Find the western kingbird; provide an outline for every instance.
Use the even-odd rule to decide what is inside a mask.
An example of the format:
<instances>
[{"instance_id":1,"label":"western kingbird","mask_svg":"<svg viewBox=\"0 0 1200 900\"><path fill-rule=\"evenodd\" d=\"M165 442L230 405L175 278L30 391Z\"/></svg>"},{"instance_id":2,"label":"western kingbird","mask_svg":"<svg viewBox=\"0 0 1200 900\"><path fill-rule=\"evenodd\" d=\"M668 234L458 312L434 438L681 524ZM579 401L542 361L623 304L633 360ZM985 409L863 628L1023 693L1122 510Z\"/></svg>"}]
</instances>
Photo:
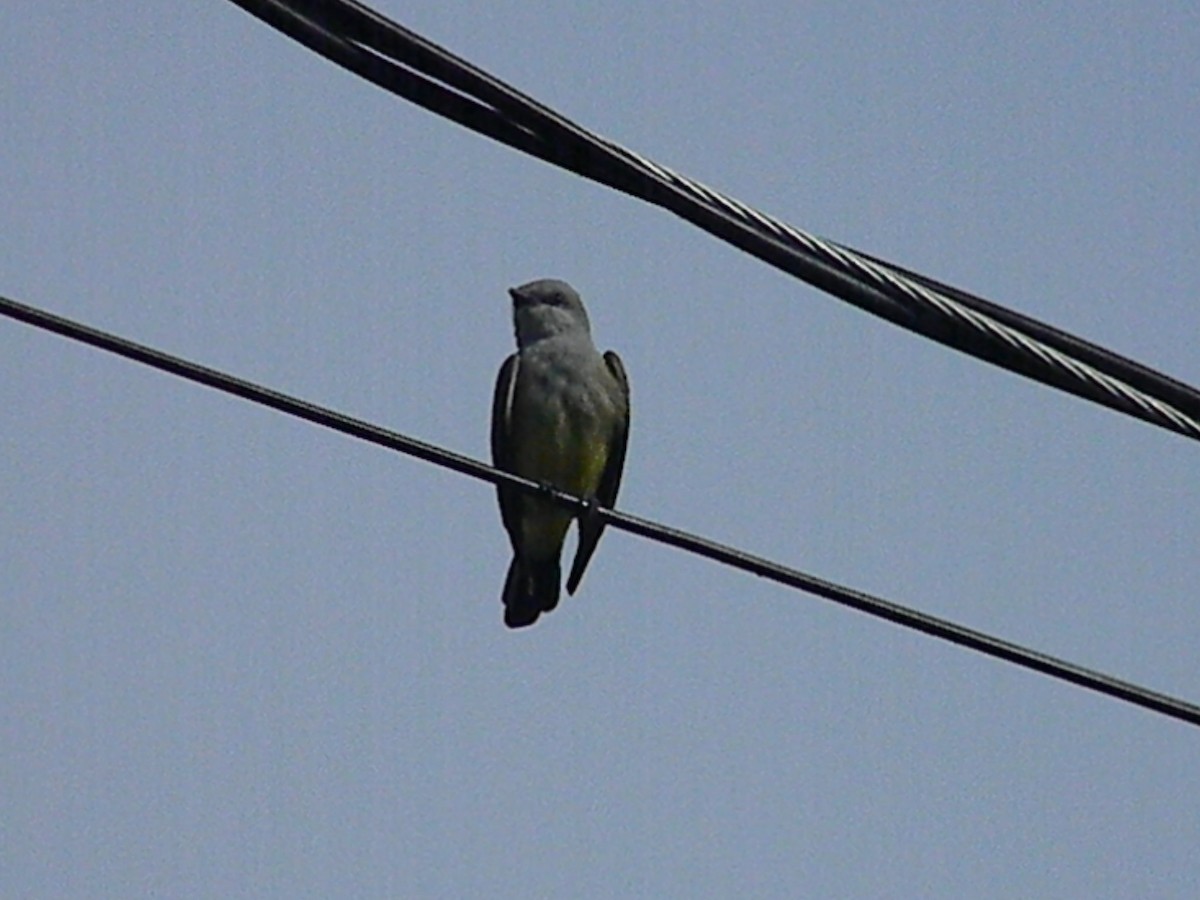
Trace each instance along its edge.
<instances>
[{"instance_id":1,"label":"western kingbird","mask_svg":"<svg viewBox=\"0 0 1200 900\"><path fill-rule=\"evenodd\" d=\"M493 464L500 469L612 507L618 493L625 456L630 418L628 381L620 358L612 350L600 355L592 341L587 313L577 292L562 280L538 280L510 290L518 350L502 364L495 389L491 433ZM503 587L504 621L512 629L534 624L540 614L554 609L560 596L560 555L573 513L548 500L511 487L498 486L500 513L515 553ZM604 523L585 514L580 520L577 552L567 582L567 592L573 595L600 538Z\"/></svg>"}]
</instances>

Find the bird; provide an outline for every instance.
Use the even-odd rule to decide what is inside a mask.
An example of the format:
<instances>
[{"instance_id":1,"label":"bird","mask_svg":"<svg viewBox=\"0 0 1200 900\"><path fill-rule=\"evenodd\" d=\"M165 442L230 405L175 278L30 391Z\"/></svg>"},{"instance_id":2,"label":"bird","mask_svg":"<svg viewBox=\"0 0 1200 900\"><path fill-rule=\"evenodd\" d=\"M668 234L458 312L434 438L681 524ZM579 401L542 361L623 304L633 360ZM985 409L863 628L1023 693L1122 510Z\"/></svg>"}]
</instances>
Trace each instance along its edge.
<instances>
[{"instance_id":1,"label":"bird","mask_svg":"<svg viewBox=\"0 0 1200 900\"><path fill-rule=\"evenodd\" d=\"M492 458L494 467L612 508L615 503L623 472L630 424L630 390L625 368L619 356L610 350L601 355L593 342L587 313L578 292L562 279L539 279L510 290L517 350L502 363L495 386L491 427ZM502 592L505 625L514 629L528 626L557 606L560 597L562 552L566 534L575 514L550 500L502 483L497 489L501 517L514 551ZM579 518L577 550L566 584L568 595L575 593L604 529L602 520L586 513Z\"/></svg>"}]
</instances>

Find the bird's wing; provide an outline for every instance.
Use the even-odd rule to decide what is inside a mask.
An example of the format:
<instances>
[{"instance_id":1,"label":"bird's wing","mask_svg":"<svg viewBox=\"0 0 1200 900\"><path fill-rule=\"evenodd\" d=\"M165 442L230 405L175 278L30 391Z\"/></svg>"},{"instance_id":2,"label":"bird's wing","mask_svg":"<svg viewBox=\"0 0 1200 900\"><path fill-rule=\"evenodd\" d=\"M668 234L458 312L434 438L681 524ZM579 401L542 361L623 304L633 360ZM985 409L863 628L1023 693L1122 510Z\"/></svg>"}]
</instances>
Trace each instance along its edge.
<instances>
[{"instance_id":1,"label":"bird's wing","mask_svg":"<svg viewBox=\"0 0 1200 900\"><path fill-rule=\"evenodd\" d=\"M601 477L596 496L597 501L601 506L612 509L615 505L623 472L630 422L630 391L627 377L621 358L614 351L607 351L604 355L605 364L618 383L625 398L625 418L611 434L606 465ZM604 528L603 522L599 517L583 515L579 520L579 534L578 547L566 587L569 594L573 595L595 550Z\"/></svg>"},{"instance_id":2,"label":"bird's wing","mask_svg":"<svg viewBox=\"0 0 1200 900\"><path fill-rule=\"evenodd\" d=\"M491 428L491 446L493 466L504 471L513 472L513 421L514 399L519 361L518 355L514 353L505 360L499 372L494 393ZM521 491L504 485L497 485L499 504L503 523L515 545L520 517Z\"/></svg>"}]
</instances>

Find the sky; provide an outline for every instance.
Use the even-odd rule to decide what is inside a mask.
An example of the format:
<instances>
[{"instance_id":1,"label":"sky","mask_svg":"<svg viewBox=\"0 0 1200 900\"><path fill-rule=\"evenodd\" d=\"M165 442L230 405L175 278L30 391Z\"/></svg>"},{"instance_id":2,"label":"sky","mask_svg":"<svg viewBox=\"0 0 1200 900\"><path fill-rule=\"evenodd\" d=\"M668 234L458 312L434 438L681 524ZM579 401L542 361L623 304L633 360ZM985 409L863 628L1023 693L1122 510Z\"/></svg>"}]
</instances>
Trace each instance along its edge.
<instances>
[{"instance_id":1,"label":"sky","mask_svg":"<svg viewBox=\"0 0 1200 900\"><path fill-rule=\"evenodd\" d=\"M579 592L529 630L504 629L499 598L510 551L490 486L6 320L0 324L0 895L27 898L581 897L1164 898L1200 895L1200 732L1189 726L618 531L607 531ZM0 293L484 460L493 382L514 341L506 288L542 276L568 279L585 297L599 347L619 349L631 377L633 421L620 507L1194 702L1200 699L1199 447L1193 442L975 361L844 305L661 211L502 147L366 84L224 2L88 4L26 0L1 4ZM986 296L1192 383L1200 383L1200 175L1200 15L1193 4L714 3L588 4L498 0L481 9L379 0L378 9L601 134L803 228Z\"/></svg>"}]
</instances>

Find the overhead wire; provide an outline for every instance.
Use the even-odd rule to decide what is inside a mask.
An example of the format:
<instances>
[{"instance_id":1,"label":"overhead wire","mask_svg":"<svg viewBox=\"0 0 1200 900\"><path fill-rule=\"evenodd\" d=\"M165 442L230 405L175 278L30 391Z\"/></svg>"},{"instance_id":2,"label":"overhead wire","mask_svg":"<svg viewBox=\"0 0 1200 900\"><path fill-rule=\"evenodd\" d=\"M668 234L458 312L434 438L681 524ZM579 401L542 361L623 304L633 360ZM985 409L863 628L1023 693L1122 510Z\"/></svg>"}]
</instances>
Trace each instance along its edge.
<instances>
[{"instance_id":1,"label":"overhead wire","mask_svg":"<svg viewBox=\"0 0 1200 900\"><path fill-rule=\"evenodd\" d=\"M923 633L1196 726L1200 726L1200 706L1015 644L973 629L802 572L728 546L653 521L596 505L592 502L503 471L474 459L338 412L5 297L0 297L1 315L359 439L486 481L510 486L551 499L575 513L600 516L607 525L687 551Z\"/></svg>"},{"instance_id":2,"label":"overhead wire","mask_svg":"<svg viewBox=\"0 0 1200 900\"><path fill-rule=\"evenodd\" d=\"M1200 439L1200 390L1047 324L862 251L809 234L587 130L438 45L354 0L229 0L336 63L386 89L462 125L529 154L663 208L816 287L909 330L1006 369L1194 439Z\"/></svg>"},{"instance_id":3,"label":"overhead wire","mask_svg":"<svg viewBox=\"0 0 1200 900\"><path fill-rule=\"evenodd\" d=\"M967 353L1189 437L1200 438L1200 391L1046 324L861 251L813 236L587 131L411 31L350 0L230 0L329 59L392 92L514 148L667 209L756 256L860 308ZM1198 726L1200 707L766 560L638 517L599 507L546 486L530 482L466 457L5 298L0 298L1 314L329 428L495 484L502 483L546 496L575 511L601 516L609 525L707 557L947 641Z\"/></svg>"}]
</instances>

